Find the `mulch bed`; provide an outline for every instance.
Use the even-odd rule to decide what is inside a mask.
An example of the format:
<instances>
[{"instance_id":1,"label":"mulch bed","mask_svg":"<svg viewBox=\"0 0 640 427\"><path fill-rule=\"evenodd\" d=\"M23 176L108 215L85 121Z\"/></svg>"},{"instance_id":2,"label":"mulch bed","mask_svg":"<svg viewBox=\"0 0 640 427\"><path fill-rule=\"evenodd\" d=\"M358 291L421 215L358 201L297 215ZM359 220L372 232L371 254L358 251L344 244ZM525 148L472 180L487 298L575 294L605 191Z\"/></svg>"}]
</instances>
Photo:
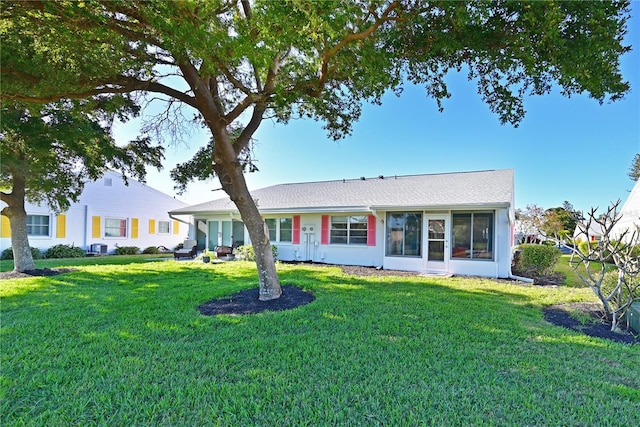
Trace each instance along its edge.
<instances>
[{"instance_id":1,"label":"mulch bed","mask_svg":"<svg viewBox=\"0 0 640 427\"><path fill-rule=\"evenodd\" d=\"M253 314L268 311L279 311L291 309L307 304L315 300L315 296L311 293L293 285L286 285L281 287L282 291L282 295L277 299L269 301L259 301L259 287L241 291L231 296L210 301L203 304L198 307L199 311L204 315L233 314L239 315L244 314Z\"/></svg>"},{"instance_id":2,"label":"mulch bed","mask_svg":"<svg viewBox=\"0 0 640 427\"><path fill-rule=\"evenodd\" d=\"M54 276L70 272L77 271L76 269L68 268L56 268L52 269L48 268L39 269L29 270L22 272L9 271L0 273L0 280L5 279L25 278L37 276Z\"/></svg>"},{"instance_id":3,"label":"mulch bed","mask_svg":"<svg viewBox=\"0 0 640 427\"><path fill-rule=\"evenodd\" d=\"M620 332L611 331L611 327L603 319L603 314L600 303L574 303L570 304L560 304L544 308L543 313L544 319L553 324L559 326L590 336L609 340L620 343L631 344L635 344L640 343L640 336L635 336L621 325ZM592 320L583 324L571 315L571 311L578 311L590 317Z\"/></svg>"}]
</instances>

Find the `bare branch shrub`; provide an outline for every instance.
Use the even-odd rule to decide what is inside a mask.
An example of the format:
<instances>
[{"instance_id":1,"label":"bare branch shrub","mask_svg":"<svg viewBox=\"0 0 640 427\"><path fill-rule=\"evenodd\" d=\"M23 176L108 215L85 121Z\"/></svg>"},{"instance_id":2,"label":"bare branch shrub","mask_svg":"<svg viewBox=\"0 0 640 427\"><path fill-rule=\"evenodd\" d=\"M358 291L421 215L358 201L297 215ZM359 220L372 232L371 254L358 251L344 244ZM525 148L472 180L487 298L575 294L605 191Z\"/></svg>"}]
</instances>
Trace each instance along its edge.
<instances>
[{"instance_id":1,"label":"bare branch shrub","mask_svg":"<svg viewBox=\"0 0 640 427\"><path fill-rule=\"evenodd\" d=\"M612 331L617 329L620 321L625 315L632 303L640 299L639 260L638 246L640 242L640 236L637 229L627 229L618 235L614 235L614 228L621 218L618 209L621 201L619 199L601 215L596 215L597 208L590 211L585 222L578 222L579 236L583 236L589 241L589 231L593 223L600 225L602 232L602 238L595 244L589 244L581 247L581 250L574 250L571 256L570 265L584 283L588 285L602 302L606 320L610 322ZM616 268L610 273L612 263Z\"/></svg>"}]
</instances>

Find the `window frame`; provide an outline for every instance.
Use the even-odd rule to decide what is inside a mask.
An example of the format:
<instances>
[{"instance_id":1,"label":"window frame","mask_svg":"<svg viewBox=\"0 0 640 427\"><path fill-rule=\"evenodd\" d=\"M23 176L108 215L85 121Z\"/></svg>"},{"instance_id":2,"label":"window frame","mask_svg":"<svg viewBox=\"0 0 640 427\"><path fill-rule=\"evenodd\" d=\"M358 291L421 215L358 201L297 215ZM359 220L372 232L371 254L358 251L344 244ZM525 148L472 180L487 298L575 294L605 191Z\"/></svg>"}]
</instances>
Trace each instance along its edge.
<instances>
[{"instance_id":1,"label":"window frame","mask_svg":"<svg viewBox=\"0 0 640 427\"><path fill-rule=\"evenodd\" d=\"M385 228L385 257L417 258L422 258L424 254L423 232L424 222L424 213L420 211L391 211L386 213ZM408 232L417 234L411 241L415 243L417 253L413 253L407 254L407 249L408 245L407 240L407 219L410 215L417 217L416 229ZM392 233L402 231L402 236L399 247L396 245L401 251L401 253L391 253L390 250L394 247L392 244ZM402 215L402 228L397 227L391 228L393 224L390 216L397 216Z\"/></svg>"},{"instance_id":2,"label":"window frame","mask_svg":"<svg viewBox=\"0 0 640 427\"><path fill-rule=\"evenodd\" d=\"M158 220L157 223L157 233L160 234L170 234L171 230L171 225L170 221L160 220ZM166 231L163 231L161 228L161 224L164 224L162 223L166 223Z\"/></svg>"},{"instance_id":3,"label":"window frame","mask_svg":"<svg viewBox=\"0 0 640 427\"><path fill-rule=\"evenodd\" d=\"M269 238L270 242L277 243L292 243L293 239L293 217L271 217L264 219L266 225L269 231ZM270 224L270 222L273 226L273 229ZM286 237L288 232L288 238ZM284 233L284 239L282 238Z\"/></svg>"},{"instance_id":4,"label":"window frame","mask_svg":"<svg viewBox=\"0 0 640 427\"><path fill-rule=\"evenodd\" d=\"M450 256L452 260L461 261L486 261L493 262L496 258L495 246L496 236L496 224L495 226L496 215L496 211L460 211L451 213L451 235ZM463 216L469 218L469 223L464 225L470 228L465 233L465 237L469 239L468 248L466 243L458 245L456 243L456 219L460 220ZM483 231L477 230L478 225L476 219L489 216L488 227ZM487 235L483 238L487 241L483 241L477 232L486 232ZM465 256L459 256L462 247L465 251ZM481 249L477 249L483 245L486 246ZM485 255L490 252L490 256Z\"/></svg>"},{"instance_id":5,"label":"window frame","mask_svg":"<svg viewBox=\"0 0 640 427\"><path fill-rule=\"evenodd\" d=\"M38 238L51 238L52 234L52 223L50 214L27 214L26 218L26 222L27 234L29 237ZM30 223L30 219L36 218L34 217L43 218L47 218L47 225L40 224L36 224ZM32 234L33 227L46 227L46 234Z\"/></svg>"},{"instance_id":6,"label":"window frame","mask_svg":"<svg viewBox=\"0 0 640 427\"><path fill-rule=\"evenodd\" d=\"M112 238L117 239L128 238L130 230L129 222L128 218L104 217L104 227L103 236L106 238ZM108 221L119 221L120 225L117 227L118 230L122 230L122 224L124 221L124 235L121 234L117 235L108 235L108 230L117 228L113 226L108 226Z\"/></svg>"},{"instance_id":7,"label":"window frame","mask_svg":"<svg viewBox=\"0 0 640 427\"><path fill-rule=\"evenodd\" d=\"M368 235L369 231L368 226L368 215L331 215L329 219L329 245L336 245L359 246L368 246ZM335 228L334 226L340 224L344 224L344 228ZM344 218L346 221L333 221L337 218ZM344 239L343 241L336 241L337 238ZM344 235L337 236L338 232ZM352 218L357 219L355 222ZM357 225L359 227L353 227Z\"/></svg>"}]
</instances>

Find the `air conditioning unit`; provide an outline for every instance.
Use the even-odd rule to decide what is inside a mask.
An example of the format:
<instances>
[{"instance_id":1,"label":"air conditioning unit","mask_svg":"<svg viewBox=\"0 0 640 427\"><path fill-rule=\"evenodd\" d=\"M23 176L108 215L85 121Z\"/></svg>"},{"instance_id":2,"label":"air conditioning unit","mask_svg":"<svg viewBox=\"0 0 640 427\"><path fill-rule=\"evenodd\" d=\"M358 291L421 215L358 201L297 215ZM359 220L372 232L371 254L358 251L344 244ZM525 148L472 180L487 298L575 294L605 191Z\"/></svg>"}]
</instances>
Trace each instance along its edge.
<instances>
[{"instance_id":1,"label":"air conditioning unit","mask_svg":"<svg viewBox=\"0 0 640 427\"><path fill-rule=\"evenodd\" d=\"M90 247L90 252L95 254L102 255L106 255L107 253L107 245L105 244L92 244Z\"/></svg>"},{"instance_id":2,"label":"air conditioning unit","mask_svg":"<svg viewBox=\"0 0 640 427\"><path fill-rule=\"evenodd\" d=\"M640 334L640 303L633 303L626 313L626 317L628 326L636 332Z\"/></svg>"}]
</instances>

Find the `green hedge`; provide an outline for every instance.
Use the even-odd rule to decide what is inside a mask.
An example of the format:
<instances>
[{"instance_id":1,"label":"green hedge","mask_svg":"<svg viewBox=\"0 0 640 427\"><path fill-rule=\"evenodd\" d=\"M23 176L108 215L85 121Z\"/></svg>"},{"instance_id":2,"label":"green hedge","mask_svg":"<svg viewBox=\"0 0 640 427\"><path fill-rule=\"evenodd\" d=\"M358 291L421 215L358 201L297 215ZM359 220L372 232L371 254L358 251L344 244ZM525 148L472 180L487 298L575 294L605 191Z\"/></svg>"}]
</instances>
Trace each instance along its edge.
<instances>
[{"instance_id":1,"label":"green hedge","mask_svg":"<svg viewBox=\"0 0 640 427\"><path fill-rule=\"evenodd\" d=\"M86 256L86 251L78 247L73 246L71 245L59 244L51 247L46 250L44 254L45 258L78 258Z\"/></svg>"},{"instance_id":2,"label":"green hedge","mask_svg":"<svg viewBox=\"0 0 640 427\"><path fill-rule=\"evenodd\" d=\"M524 244L519 247L520 251L517 259L516 266L517 270L523 273L538 275L547 275L552 274L561 255L560 250L553 246L530 244Z\"/></svg>"},{"instance_id":3,"label":"green hedge","mask_svg":"<svg viewBox=\"0 0 640 427\"><path fill-rule=\"evenodd\" d=\"M0 255L0 260L14 260L12 247L6 248L8 249L3 250L1 254ZM38 248L30 247L33 259L41 259L43 258L43 254Z\"/></svg>"},{"instance_id":4,"label":"green hedge","mask_svg":"<svg viewBox=\"0 0 640 427\"><path fill-rule=\"evenodd\" d=\"M140 248L135 246L116 246L115 253L117 255L135 255L139 253L140 252Z\"/></svg>"},{"instance_id":5,"label":"green hedge","mask_svg":"<svg viewBox=\"0 0 640 427\"><path fill-rule=\"evenodd\" d=\"M254 249L252 245L244 245L235 249L235 253L238 259L250 261L255 261L255 253ZM274 260L277 259L278 251L277 246L271 245Z\"/></svg>"}]
</instances>

